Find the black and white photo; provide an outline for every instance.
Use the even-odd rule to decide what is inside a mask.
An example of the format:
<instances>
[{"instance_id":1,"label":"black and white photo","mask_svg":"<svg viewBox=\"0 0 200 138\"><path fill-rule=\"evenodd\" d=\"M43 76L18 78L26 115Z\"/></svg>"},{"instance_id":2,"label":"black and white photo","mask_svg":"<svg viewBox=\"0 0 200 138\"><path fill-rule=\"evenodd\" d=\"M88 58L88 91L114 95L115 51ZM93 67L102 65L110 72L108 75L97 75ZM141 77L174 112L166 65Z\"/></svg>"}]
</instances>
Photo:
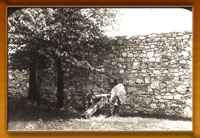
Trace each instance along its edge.
<instances>
[{"instance_id":1,"label":"black and white photo","mask_svg":"<svg viewBox=\"0 0 200 138\"><path fill-rule=\"evenodd\" d=\"M118 8L112 7L25 7L8 7L7 28L8 62L8 130L11 131L192 131L193 103L193 89L192 85L193 61L193 30L192 7L122 7Z\"/></svg>"}]
</instances>

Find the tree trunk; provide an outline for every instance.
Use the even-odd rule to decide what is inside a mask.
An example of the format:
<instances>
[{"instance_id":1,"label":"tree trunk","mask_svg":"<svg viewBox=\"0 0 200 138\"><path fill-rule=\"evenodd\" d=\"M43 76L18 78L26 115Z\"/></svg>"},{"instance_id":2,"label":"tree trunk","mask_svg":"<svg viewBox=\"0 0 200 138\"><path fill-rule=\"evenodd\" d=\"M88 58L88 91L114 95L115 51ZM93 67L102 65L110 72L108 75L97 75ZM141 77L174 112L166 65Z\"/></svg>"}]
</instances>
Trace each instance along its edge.
<instances>
[{"instance_id":1,"label":"tree trunk","mask_svg":"<svg viewBox=\"0 0 200 138\"><path fill-rule=\"evenodd\" d=\"M40 98L39 97L38 91L37 90L36 75L36 71L37 67L36 69L37 63L36 58L32 58L29 66L30 73L29 84L29 88L28 99L32 102L36 102L38 103Z\"/></svg>"},{"instance_id":2,"label":"tree trunk","mask_svg":"<svg viewBox=\"0 0 200 138\"><path fill-rule=\"evenodd\" d=\"M56 61L57 75L57 108L59 108L63 107L64 94L63 90L64 86L63 77L63 72L62 67L61 58L58 57Z\"/></svg>"}]
</instances>

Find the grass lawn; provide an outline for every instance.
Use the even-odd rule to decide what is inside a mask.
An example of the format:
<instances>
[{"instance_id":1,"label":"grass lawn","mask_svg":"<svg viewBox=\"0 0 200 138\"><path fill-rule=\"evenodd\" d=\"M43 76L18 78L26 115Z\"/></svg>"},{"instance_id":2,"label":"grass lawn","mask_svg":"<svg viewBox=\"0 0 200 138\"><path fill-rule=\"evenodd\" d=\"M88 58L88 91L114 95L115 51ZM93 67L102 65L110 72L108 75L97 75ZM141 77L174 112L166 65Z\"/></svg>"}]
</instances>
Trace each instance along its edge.
<instances>
[{"instance_id":1,"label":"grass lawn","mask_svg":"<svg viewBox=\"0 0 200 138\"><path fill-rule=\"evenodd\" d=\"M101 131L99 130L108 131L113 131L117 130L126 131L134 131L153 130L157 131L166 130L182 130L192 130L192 122L188 121L178 121L163 119L148 118L134 117L114 117L104 118L103 116L93 117L89 119L71 119L67 120L59 119L54 119L50 121L46 121L41 118L37 120L31 121L22 121L24 122L18 121L11 121L8 126L9 130L31 130L29 131L35 130L52 130L71 131L75 130L86 131Z\"/></svg>"},{"instance_id":2,"label":"grass lawn","mask_svg":"<svg viewBox=\"0 0 200 138\"><path fill-rule=\"evenodd\" d=\"M186 131L184 130L191 131L192 129L192 121L178 120L172 120L164 118L139 117L134 116L124 117L107 117L101 114L97 116L93 116L92 118L86 119L81 118L80 115L73 113L69 113L65 111L56 110L51 107L53 106L42 105L38 106L26 103L28 102L24 99L18 100L14 99L9 99L8 130L13 131L17 130L24 131L43 131L47 130L70 131L77 130L82 131L98 131L102 130L107 131L113 131L117 130L126 131L134 131L153 130L158 131L167 130L171 131L175 130L182 131Z\"/></svg>"}]
</instances>

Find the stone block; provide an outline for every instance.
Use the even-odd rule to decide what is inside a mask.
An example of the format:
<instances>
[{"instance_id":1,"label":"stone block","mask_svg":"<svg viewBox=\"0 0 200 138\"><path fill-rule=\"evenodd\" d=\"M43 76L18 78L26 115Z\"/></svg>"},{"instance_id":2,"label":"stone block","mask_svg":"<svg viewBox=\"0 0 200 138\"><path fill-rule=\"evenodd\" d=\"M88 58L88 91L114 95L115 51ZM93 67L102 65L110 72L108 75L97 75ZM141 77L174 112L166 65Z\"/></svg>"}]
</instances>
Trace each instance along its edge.
<instances>
[{"instance_id":1,"label":"stone block","mask_svg":"<svg viewBox=\"0 0 200 138\"><path fill-rule=\"evenodd\" d=\"M15 77L11 74L9 74L9 79L14 79Z\"/></svg>"},{"instance_id":2,"label":"stone block","mask_svg":"<svg viewBox=\"0 0 200 138\"><path fill-rule=\"evenodd\" d=\"M135 84L134 80L130 80L129 79L128 84L131 85Z\"/></svg>"},{"instance_id":3,"label":"stone block","mask_svg":"<svg viewBox=\"0 0 200 138\"><path fill-rule=\"evenodd\" d=\"M128 56L130 58L134 57L135 56L131 53L129 53Z\"/></svg>"},{"instance_id":4,"label":"stone block","mask_svg":"<svg viewBox=\"0 0 200 138\"><path fill-rule=\"evenodd\" d=\"M160 91L163 93L167 92L167 89L161 89Z\"/></svg>"},{"instance_id":5,"label":"stone block","mask_svg":"<svg viewBox=\"0 0 200 138\"><path fill-rule=\"evenodd\" d=\"M179 37L174 38L177 40L181 40L183 38Z\"/></svg>"},{"instance_id":6,"label":"stone block","mask_svg":"<svg viewBox=\"0 0 200 138\"><path fill-rule=\"evenodd\" d=\"M146 41L148 43L152 42L153 40L154 39L147 38Z\"/></svg>"},{"instance_id":7,"label":"stone block","mask_svg":"<svg viewBox=\"0 0 200 138\"><path fill-rule=\"evenodd\" d=\"M192 99L187 99L186 102L187 105L191 105L192 107Z\"/></svg>"},{"instance_id":8,"label":"stone block","mask_svg":"<svg viewBox=\"0 0 200 138\"><path fill-rule=\"evenodd\" d=\"M140 44L140 40L138 39L134 42L136 42L136 44Z\"/></svg>"},{"instance_id":9,"label":"stone block","mask_svg":"<svg viewBox=\"0 0 200 138\"><path fill-rule=\"evenodd\" d=\"M167 33L165 34L164 35L164 36L169 38L170 36L171 38L172 34Z\"/></svg>"},{"instance_id":10,"label":"stone block","mask_svg":"<svg viewBox=\"0 0 200 138\"><path fill-rule=\"evenodd\" d=\"M162 36L161 41L167 41L167 37L163 37Z\"/></svg>"},{"instance_id":11,"label":"stone block","mask_svg":"<svg viewBox=\"0 0 200 138\"><path fill-rule=\"evenodd\" d=\"M181 32L177 34L179 35L177 36L183 36L185 34Z\"/></svg>"},{"instance_id":12,"label":"stone block","mask_svg":"<svg viewBox=\"0 0 200 138\"><path fill-rule=\"evenodd\" d=\"M150 77L145 77L145 84L149 84L150 82Z\"/></svg>"},{"instance_id":13,"label":"stone block","mask_svg":"<svg viewBox=\"0 0 200 138\"><path fill-rule=\"evenodd\" d=\"M174 40L174 38L173 37L169 37L168 40Z\"/></svg>"},{"instance_id":14,"label":"stone block","mask_svg":"<svg viewBox=\"0 0 200 138\"><path fill-rule=\"evenodd\" d=\"M161 109L165 109L165 104L161 103L160 106Z\"/></svg>"},{"instance_id":15,"label":"stone block","mask_svg":"<svg viewBox=\"0 0 200 138\"><path fill-rule=\"evenodd\" d=\"M118 72L121 74L125 73L124 72L124 70L122 69Z\"/></svg>"},{"instance_id":16,"label":"stone block","mask_svg":"<svg viewBox=\"0 0 200 138\"><path fill-rule=\"evenodd\" d=\"M157 105L156 104L152 104L149 106L153 109L157 108Z\"/></svg>"},{"instance_id":17,"label":"stone block","mask_svg":"<svg viewBox=\"0 0 200 138\"><path fill-rule=\"evenodd\" d=\"M179 63L182 64L186 64L188 62L185 60L180 60Z\"/></svg>"},{"instance_id":18,"label":"stone block","mask_svg":"<svg viewBox=\"0 0 200 138\"><path fill-rule=\"evenodd\" d=\"M155 34L151 34L149 35L148 36L148 37L153 38L157 37L159 35Z\"/></svg>"},{"instance_id":19,"label":"stone block","mask_svg":"<svg viewBox=\"0 0 200 138\"><path fill-rule=\"evenodd\" d=\"M176 104L172 104L171 107L175 108L174 109L180 106Z\"/></svg>"},{"instance_id":20,"label":"stone block","mask_svg":"<svg viewBox=\"0 0 200 138\"><path fill-rule=\"evenodd\" d=\"M146 57L146 54L142 53L143 54L139 54L139 57L144 58L142 57Z\"/></svg>"},{"instance_id":21,"label":"stone block","mask_svg":"<svg viewBox=\"0 0 200 138\"><path fill-rule=\"evenodd\" d=\"M139 67L142 69L146 69L147 67L147 65L145 64L143 64Z\"/></svg>"},{"instance_id":22,"label":"stone block","mask_svg":"<svg viewBox=\"0 0 200 138\"><path fill-rule=\"evenodd\" d=\"M120 68L122 68L123 67L121 63L119 63L116 65Z\"/></svg>"},{"instance_id":23,"label":"stone block","mask_svg":"<svg viewBox=\"0 0 200 138\"><path fill-rule=\"evenodd\" d=\"M159 75L160 74L161 74L160 70L153 70L153 74Z\"/></svg>"},{"instance_id":24,"label":"stone block","mask_svg":"<svg viewBox=\"0 0 200 138\"><path fill-rule=\"evenodd\" d=\"M112 65L116 65L118 63L116 62L111 62Z\"/></svg>"},{"instance_id":25,"label":"stone block","mask_svg":"<svg viewBox=\"0 0 200 138\"><path fill-rule=\"evenodd\" d=\"M121 40L117 40L117 44L122 45L123 41Z\"/></svg>"},{"instance_id":26,"label":"stone block","mask_svg":"<svg viewBox=\"0 0 200 138\"><path fill-rule=\"evenodd\" d=\"M163 73L168 74L170 72L168 70L164 70Z\"/></svg>"},{"instance_id":27,"label":"stone block","mask_svg":"<svg viewBox=\"0 0 200 138\"><path fill-rule=\"evenodd\" d=\"M142 69L141 71L142 73L146 73L147 71L147 69Z\"/></svg>"},{"instance_id":28,"label":"stone block","mask_svg":"<svg viewBox=\"0 0 200 138\"><path fill-rule=\"evenodd\" d=\"M161 103L165 103L165 100L164 99L160 99L159 102Z\"/></svg>"},{"instance_id":29,"label":"stone block","mask_svg":"<svg viewBox=\"0 0 200 138\"><path fill-rule=\"evenodd\" d=\"M137 61L136 60L133 64L132 68L134 69L138 69L140 67L140 63Z\"/></svg>"},{"instance_id":30,"label":"stone block","mask_svg":"<svg viewBox=\"0 0 200 138\"><path fill-rule=\"evenodd\" d=\"M115 55L111 53L110 55L109 53L109 56L110 58L114 58L115 56Z\"/></svg>"},{"instance_id":31,"label":"stone block","mask_svg":"<svg viewBox=\"0 0 200 138\"><path fill-rule=\"evenodd\" d=\"M135 82L138 84L140 84L144 83L144 80L139 78L137 78Z\"/></svg>"},{"instance_id":32,"label":"stone block","mask_svg":"<svg viewBox=\"0 0 200 138\"><path fill-rule=\"evenodd\" d=\"M154 38L155 43L156 42L161 40L161 38Z\"/></svg>"},{"instance_id":33,"label":"stone block","mask_svg":"<svg viewBox=\"0 0 200 138\"><path fill-rule=\"evenodd\" d=\"M157 88L155 89L159 89L159 81L152 81L151 84L151 88L153 89Z\"/></svg>"},{"instance_id":34,"label":"stone block","mask_svg":"<svg viewBox=\"0 0 200 138\"><path fill-rule=\"evenodd\" d=\"M128 92L132 92L131 93L136 91L137 89L134 87L128 87Z\"/></svg>"},{"instance_id":35,"label":"stone block","mask_svg":"<svg viewBox=\"0 0 200 138\"><path fill-rule=\"evenodd\" d=\"M167 115L174 115L172 113L176 112L172 109L166 109L165 112L169 114Z\"/></svg>"},{"instance_id":36,"label":"stone block","mask_svg":"<svg viewBox=\"0 0 200 138\"><path fill-rule=\"evenodd\" d=\"M158 95L154 97L156 98L154 99L158 99L158 100L162 98L160 95Z\"/></svg>"},{"instance_id":37,"label":"stone block","mask_svg":"<svg viewBox=\"0 0 200 138\"><path fill-rule=\"evenodd\" d=\"M175 37L177 36L177 33L173 33L172 36Z\"/></svg>"},{"instance_id":38,"label":"stone block","mask_svg":"<svg viewBox=\"0 0 200 138\"><path fill-rule=\"evenodd\" d=\"M189 39L190 37L190 35L186 35L182 36L182 39Z\"/></svg>"},{"instance_id":39,"label":"stone block","mask_svg":"<svg viewBox=\"0 0 200 138\"><path fill-rule=\"evenodd\" d=\"M154 45L150 45L151 48L154 48L156 46Z\"/></svg>"},{"instance_id":40,"label":"stone block","mask_svg":"<svg viewBox=\"0 0 200 138\"><path fill-rule=\"evenodd\" d=\"M116 46L112 46L112 50L115 50L116 48Z\"/></svg>"},{"instance_id":41,"label":"stone block","mask_svg":"<svg viewBox=\"0 0 200 138\"><path fill-rule=\"evenodd\" d=\"M162 97L164 97L164 99L172 100L173 98L173 96L169 93L168 93Z\"/></svg>"},{"instance_id":42,"label":"stone block","mask_svg":"<svg viewBox=\"0 0 200 138\"><path fill-rule=\"evenodd\" d=\"M154 52L148 52L147 55L150 59L151 58L154 56Z\"/></svg>"},{"instance_id":43,"label":"stone block","mask_svg":"<svg viewBox=\"0 0 200 138\"><path fill-rule=\"evenodd\" d=\"M132 108L129 106L124 107L128 110Z\"/></svg>"},{"instance_id":44,"label":"stone block","mask_svg":"<svg viewBox=\"0 0 200 138\"><path fill-rule=\"evenodd\" d=\"M138 39L143 40L147 37L144 36L140 36L139 38L138 36Z\"/></svg>"},{"instance_id":45,"label":"stone block","mask_svg":"<svg viewBox=\"0 0 200 138\"><path fill-rule=\"evenodd\" d=\"M182 51L182 55L185 57L188 57L189 55L190 54L186 51Z\"/></svg>"},{"instance_id":46,"label":"stone block","mask_svg":"<svg viewBox=\"0 0 200 138\"><path fill-rule=\"evenodd\" d=\"M119 58L118 61L120 62L124 62L124 58Z\"/></svg>"},{"instance_id":47,"label":"stone block","mask_svg":"<svg viewBox=\"0 0 200 138\"><path fill-rule=\"evenodd\" d=\"M126 57L127 56L127 52L122 52L122 57Z\"/></svg>"},{"instance_id":48,"label":"stone block","mask_svg":"<svg viewBox=\"0 0 200 138\"><path fill-rule=\"evenodd\" d=\"M187 117L191 118L192 116L192 108L190 106L186 106L184 109L184 115Z\"/></svg>"},{"instance_id":49,"label":"stone block","mask_svg":"<svg viewBox=\"0 0 200 138\"><path fill-rule=\"evenodd\" d=\"M169 91L172 93L173 93L177 90L173 88Z\"/></svg>"},{"instance_id":50,"label":"stone block","mask_svg":"<svg viewBox=\"0 0 200 138\"><path fill-rule=\"evenodd\" d=\"M148 62L148 58L142 58L142 62Z\"/></svg>"},{"instance_id":51,"label":"stone block","mask_svg":"<svg viewBox=\"0 0 200 138\"><path fill-rule=\"evenodd\" d=\"M187 89L186 86L180 85L176 88L177 92L181 93L185 93Z\"/></svg>"},{"instance_id":52,"label":"stone block","mask_svg":"<svg viewBox=\"0 0 200 138\"><path fill-rule=\"evenodd\" d=\"M135 107L138 108L139 106L139 104L135 104L134 108Z\"/></svg>"},{"instance_id":53,"label":"stone block","mask_svg":"<svg viewBox=\"0 0 200 138\"><path fill-rule=\"evenodd\" d=\"M154 57L150 58L149 59L150 62L155 62L156 60L156 58Z\"/></svg>"}]
</instances>

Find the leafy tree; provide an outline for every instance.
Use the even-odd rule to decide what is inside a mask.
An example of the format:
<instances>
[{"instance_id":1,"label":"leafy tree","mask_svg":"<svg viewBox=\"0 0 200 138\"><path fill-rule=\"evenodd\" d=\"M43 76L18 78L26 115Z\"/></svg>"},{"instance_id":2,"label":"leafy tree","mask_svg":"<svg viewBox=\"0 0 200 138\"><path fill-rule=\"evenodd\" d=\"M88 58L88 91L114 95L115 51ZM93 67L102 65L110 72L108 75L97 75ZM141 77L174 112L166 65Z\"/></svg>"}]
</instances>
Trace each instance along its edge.
<instances>
[{"instance_id":1,"label":"leafy tree","mask_svg":"<svg viewBox=\"0 0 200 138\"><path fill-rule=\"evenodd\" d=\"M39 102L39 93L37 87L37 82L39 78L40 77L36 78L37 74L36 69L43 68L44 68L44 63L47 63L42 59L46 59L44 54L40 52L43 47L42 46L36 39L33 34L33 29L39 29L39 25L34 24L35 26L30 25L33 20L36 16L34 18L32 15L29 11L26 12L22 10L18 11L12 16L8 18L8 46L9 52L12 52L9 57L10 57L9 67L10 65L12 69L27 69L30 71L29 84L29 88L28 99L33 102ZM44 62L41 64L36 65L38 64L36 63L41 63L39 62ZM41 17L38 17L38 22ZM29 20L28 22L26 21Z\"/></svg>"},{"instance_id":2,"label":"leafy tree","mask_svg":"<svg viewBox=\"0 0 200 138\"><path fill-rule=\"evenodd\" d=\"M62 62L64 61L79 67L87 68L91 69L98 65L100 59L98 54L102 52L100 51L106 49L107 43L108 38L104 34L105 29L104 27L113 23L116 13L116 9L100 8L25 8L16 12L8 18L8 36L9 48L11 51L22 50L21 55L24 55L24 51L28 50L29 52L34 53L29 59L33 60L31 65L36 64L34 54L38 52L38 55L43 55L54 60L56 64L58 80L57 87L57 107L59 108L63 106L63 77Z\"/></svg>"}]
</instances>

